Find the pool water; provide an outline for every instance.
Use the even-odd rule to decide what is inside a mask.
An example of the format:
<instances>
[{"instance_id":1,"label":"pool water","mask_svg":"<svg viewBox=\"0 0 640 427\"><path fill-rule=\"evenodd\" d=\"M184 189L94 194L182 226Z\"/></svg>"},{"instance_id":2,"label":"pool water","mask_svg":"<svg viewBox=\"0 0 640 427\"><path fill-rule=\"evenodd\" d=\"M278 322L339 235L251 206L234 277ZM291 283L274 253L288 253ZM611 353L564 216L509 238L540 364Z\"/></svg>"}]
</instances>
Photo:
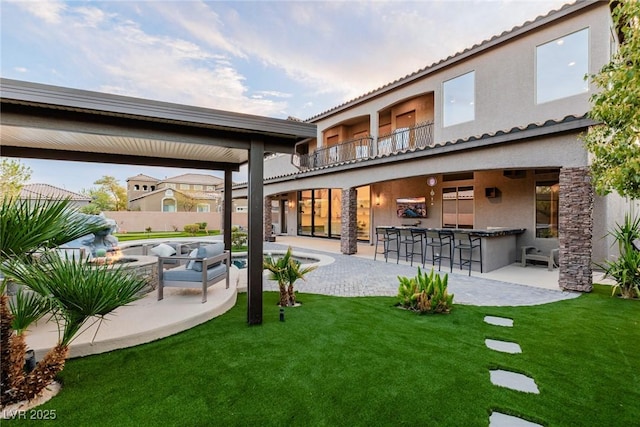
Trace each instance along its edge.
<instances>
[{"instance_id":1,"label":"pool water","mask_svg":"<svg viewBox=\"0 0 640 427\"><path fill-rule=\"evenodd\" d=\"M239 269L243 269L247 268L247 263L248 263L246 253L241 255L232 255L232 264L239 268ZM304 256L298 256L294 254L292 256L293 259L298 261L301 265L316 263L320 262L321 259ZM276 258L284 254L271 253L270 256Z\"/></svg>"}]
</instances>

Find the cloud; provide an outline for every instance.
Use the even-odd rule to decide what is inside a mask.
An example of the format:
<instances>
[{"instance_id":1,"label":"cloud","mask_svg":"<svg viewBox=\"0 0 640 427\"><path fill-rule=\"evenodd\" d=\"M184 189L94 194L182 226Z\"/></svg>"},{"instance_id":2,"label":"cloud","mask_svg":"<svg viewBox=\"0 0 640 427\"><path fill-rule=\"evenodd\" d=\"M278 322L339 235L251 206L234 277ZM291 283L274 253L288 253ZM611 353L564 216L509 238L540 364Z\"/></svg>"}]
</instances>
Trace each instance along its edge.
<instances>
[{"instance_id":1,"label":"cloud","mask_svg":"<svg viewBox=\"0 0 640 427\"><path fill-rule=\"evenodd\" d=\"M66 8L66 6L62 1L54 0L45 1L19 0L14 2L22 8L47 23L52 24L56 24L61 22L61 15Z\"/></svg>"},{"instance_id":2,"label":"cloud","mask_svg":"<svg viewBox=\"0 0 640 427\"><path fill-rule=\"evenodd\" d=\"M89 3L23 2L14 3L37 19L21 23L22 37L34 46L44 46L41 61L56 70L55 82L69 81L89 89L268 116L318 114L310 108L329 108L394 81L561 5L562 0L536 1L504 1L338 2L179 2L157 1ZM29 70L36 68L28 64L12 65Z\"/></svg>"}]
</instances>

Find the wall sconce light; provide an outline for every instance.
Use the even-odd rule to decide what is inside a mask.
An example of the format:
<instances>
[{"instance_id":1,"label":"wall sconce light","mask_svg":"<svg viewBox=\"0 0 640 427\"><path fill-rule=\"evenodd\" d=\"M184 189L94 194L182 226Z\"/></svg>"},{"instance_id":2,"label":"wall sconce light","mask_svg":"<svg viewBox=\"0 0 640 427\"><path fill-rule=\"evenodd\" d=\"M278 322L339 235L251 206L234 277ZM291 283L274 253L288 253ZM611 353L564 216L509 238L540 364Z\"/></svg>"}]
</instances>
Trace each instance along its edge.
<instances>
[{"instance_id":1,"label":"wall sconce light","mask_svg":"<svg viewBox=\"0 0 640 427\"><path fill-rule=\"evenodd\" d=\"M289 209L293 209L295 205L295 202L293 200L289 200L288 203L288 205Z\"/></svg>"},{"instance_id":2,"label":"wall sconce light","mask_svg":"<svg viewBox=\"0 0 640 427\"><path fill-rule=\"evenodd\" d=\"M380 206L380 195L377 195L375 198L375 202L376 206Z\"/></svg>"}]
</instances>

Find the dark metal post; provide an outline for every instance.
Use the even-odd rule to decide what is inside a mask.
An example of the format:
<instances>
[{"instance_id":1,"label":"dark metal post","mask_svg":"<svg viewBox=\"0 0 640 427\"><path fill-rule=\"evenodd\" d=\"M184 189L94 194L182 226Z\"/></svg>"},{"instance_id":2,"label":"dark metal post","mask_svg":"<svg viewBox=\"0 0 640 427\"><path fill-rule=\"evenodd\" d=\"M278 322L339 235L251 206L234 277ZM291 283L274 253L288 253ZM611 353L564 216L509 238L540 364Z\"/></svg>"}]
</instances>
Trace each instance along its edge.
<instances>
[{"instance_id":1,"label":"dark metal post","mask_svg":"<svg viewBox=\"0 0 640 427\"><path fill-rule=\"evenodd\" d=\"M262 296L263 288L263 229L263 180L264 158L264 141L252 139L249 152L248 197L248 207L249 211L248 226L248 320L249 325L262 324L263 300Z\"/></svg>"},{"instance_id":2,"label":"dark metal post","mask_svg":"<svg viewBox=\"0 0 640 427\"><path fill-rule=\"evenodd\" d=\"M231 239L232 217L232 169L225 169L224 173L224 195L223 218L223 235L224 245L226 250L231 250Z\"/></svg>"}]
</instances>

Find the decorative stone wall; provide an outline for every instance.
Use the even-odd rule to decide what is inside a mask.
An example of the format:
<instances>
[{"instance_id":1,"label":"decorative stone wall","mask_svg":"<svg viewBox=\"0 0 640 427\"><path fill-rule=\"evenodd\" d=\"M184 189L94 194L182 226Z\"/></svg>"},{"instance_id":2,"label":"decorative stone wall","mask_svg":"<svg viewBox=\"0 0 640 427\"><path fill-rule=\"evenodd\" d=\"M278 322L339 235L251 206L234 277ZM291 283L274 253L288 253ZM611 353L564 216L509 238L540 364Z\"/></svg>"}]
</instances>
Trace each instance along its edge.
<instances>
[{"instance_id":1,"label":"decorative stone wall","mask_svg":"<svg viewBox=\"0 0 640 427\"><path fill-rule=\"evenodd\" d=\"M348 188L342 189L341 212L341 253L349 255L357 253L357 193L356 188Z\"/></svg>"},{"instance_id":2,"label":"decorative stone wall","mask_svg":"<svg viewBox=\"0 0 640 427\"><path fill-rule=\"evenodd\" d=\"M559 218L559 286L565 290L588 292L592 291L592 246L594 191L592 186L588 167L579 168L561 168L559 180L560 187Z\"/></svg>"},{"instance_id":3,"label":"decorative stone wall","mask_svg":"<svg viewBox=\"0 0 640 427\"><path fill-rule=\"evenodd\" d=\"M273 197L269 196L264 197L263 210L264 237L264 241L272 241L272 198Z\"/></svg>"}]
</instances>

